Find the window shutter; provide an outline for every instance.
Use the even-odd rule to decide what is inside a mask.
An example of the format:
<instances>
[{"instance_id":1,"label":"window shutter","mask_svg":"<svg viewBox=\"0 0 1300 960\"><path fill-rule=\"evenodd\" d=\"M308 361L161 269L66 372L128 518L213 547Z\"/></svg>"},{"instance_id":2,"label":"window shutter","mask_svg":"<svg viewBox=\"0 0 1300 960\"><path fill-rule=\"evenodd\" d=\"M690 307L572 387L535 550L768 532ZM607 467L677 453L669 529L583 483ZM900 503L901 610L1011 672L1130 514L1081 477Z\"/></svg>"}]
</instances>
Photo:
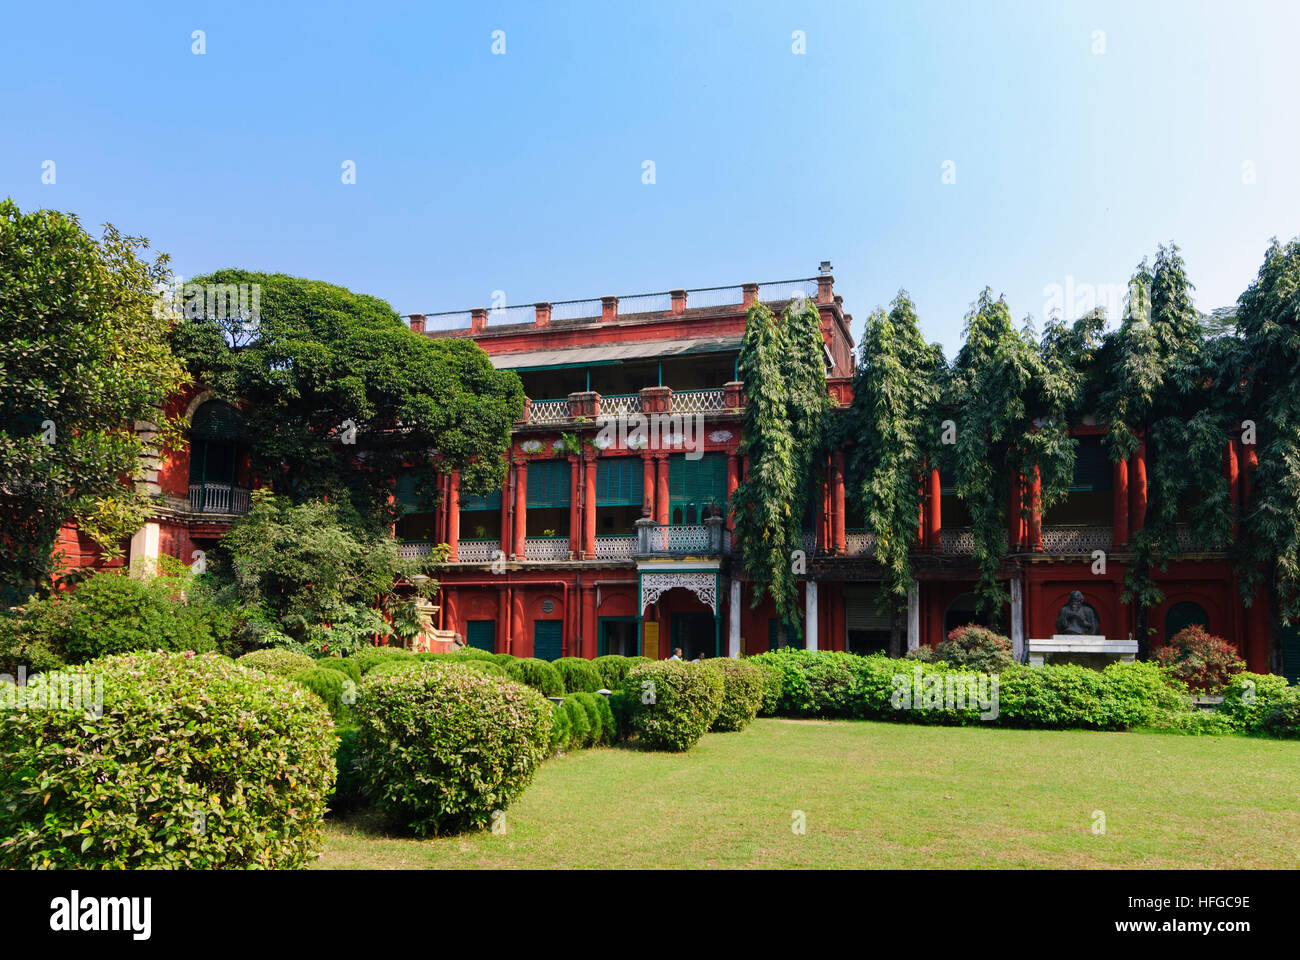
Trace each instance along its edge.
<instances>
[{"instance_id":1,"label":"window shutter","mask_svg":"<svg viewBox=\"0 0 1300 960\"><path fill-rule=\"evenodd\" d=\"M632 457L620 457L597 460L596 501L598 505L640 505L643 501L643 464L640 458Z\"/></svg>"},{"instance_id":2,"label":"window shutter","mask_svg":"<svg viewBox=\"0 0 1300 960\"><path fill-rule=\"evenodd\" d=\"M531 461L527 467L527 492L526 503L529 508L561 507L570 505L570 465L567 460L561 461Z\"/></svg>"}]
</instances>

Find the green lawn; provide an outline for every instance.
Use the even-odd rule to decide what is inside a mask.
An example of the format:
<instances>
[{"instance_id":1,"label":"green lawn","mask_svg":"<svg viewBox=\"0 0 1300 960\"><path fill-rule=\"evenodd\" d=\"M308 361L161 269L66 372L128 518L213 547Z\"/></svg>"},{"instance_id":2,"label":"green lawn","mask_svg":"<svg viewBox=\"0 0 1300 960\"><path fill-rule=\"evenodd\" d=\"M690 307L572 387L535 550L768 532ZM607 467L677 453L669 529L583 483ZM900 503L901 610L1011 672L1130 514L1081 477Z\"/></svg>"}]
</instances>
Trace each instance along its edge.
<instances>
[{"instance_id":1,"label":"green lawn","mask_svg":"<svg viewBox=\"0 0 1300 960\"><path fill-rule=\"evenodd\" d=\"M409 868L1008 867L1300 867L1300 743L1131 733L1033 731L766 719L739 733L711 734L687 754L659 754L624 748L588 750L549 760L506 816L506 831L421 841L385 835L369 817L330 822L320 868ZM797 809L806 815L806 833L797 836L790 828ZM1093 834L1093 811L1105 812L1105 835Z\"/></svg>"}]
</instances>

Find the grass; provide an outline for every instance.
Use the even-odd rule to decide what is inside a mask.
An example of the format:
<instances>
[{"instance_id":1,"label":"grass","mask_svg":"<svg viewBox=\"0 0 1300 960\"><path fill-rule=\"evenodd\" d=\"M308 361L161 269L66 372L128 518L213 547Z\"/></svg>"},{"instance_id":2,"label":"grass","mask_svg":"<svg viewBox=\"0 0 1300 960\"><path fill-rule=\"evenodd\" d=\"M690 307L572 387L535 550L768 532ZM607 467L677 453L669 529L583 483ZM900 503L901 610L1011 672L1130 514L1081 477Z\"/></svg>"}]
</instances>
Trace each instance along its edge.
<instances>
[{"instance_id":1,"label":"grass","mask_svg":"<svg viewBox=\"0 0 1300 960\"><path fill-rule=\"evenodd\" d=\"M1259 739L1196 737L1153 734L934 727L878 723L766 719L738 733L711 734L687 754L659 754L627 748L592 749L548 760L526 792L506 813L506 829L424 841L386 834L373 815L329 822L321 868L932 868L1283 868L1300 866L1300 744ZM793 832L794 810L805 814L806 833ZM1105 833L1094 833L1095 810L1105 814Z\"/></svg>"}]
</instances>

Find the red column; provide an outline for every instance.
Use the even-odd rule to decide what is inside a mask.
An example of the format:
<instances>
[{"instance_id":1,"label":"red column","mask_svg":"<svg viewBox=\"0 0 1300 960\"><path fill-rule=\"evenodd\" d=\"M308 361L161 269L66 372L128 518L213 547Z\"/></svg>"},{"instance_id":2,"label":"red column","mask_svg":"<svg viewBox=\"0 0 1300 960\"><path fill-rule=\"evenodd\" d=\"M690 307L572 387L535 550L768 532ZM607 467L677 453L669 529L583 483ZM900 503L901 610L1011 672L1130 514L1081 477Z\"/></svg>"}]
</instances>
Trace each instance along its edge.
<instances>
[{"instance_id":1,"label":"red column","mask_svg":"<svg viewBox=\"0 0 1300 960\"><path fill-rule=\"evenodd\" d=\"M655 517L655 488L656 487L654 461L650 453L646 452L642 454L643 460L643 501L642 514L646 517Z\"/></svg>"},{"instance_id":2,"label":"red column","mask_svg":"<svg viewBox=\"0 0 1300 960\"><path fill-rule=\"evenodd\" d=\"M1259 464L1255 445L1250 445L1242 445L1243 454L1241 460L1242 465L1241 474L1241 504L1243 509L1248 507L1251 501L1252 479L1253 473Z\"/></svg>"},{"instance_id":3,"label":"red column","mask_svg":"<svg viewBox=\"0 0 1300 960\"><path fill-rule=\"evenodd\" d=\"M511 591L511 611L512 651L516 656L531 657L533 653L531 630L525 622L524 605L524 592L522 588L514 587Z\"/></svg>"},{"instance_id":4,"label":"red column","mask_svg":"<svg viewBox=\"0 0 1300 960\"><path fill-rule=\"evenodd\" d=\"M1147 497L1145 443L1141 442L1130 460L1129 471L1129 513L1130 533L1135 534L1144 528Z\"/></svg>"},{"instance_id":5,"label":"red column","mask_svg":"<svg viewBox=\"0 0 1300 960\"><path fill-rule=\"evenodd\" d=\"M936 552L940 550L941 536L941 488L939 471L936 466L930 470L928 480L928 546L930 550Z\"/></svg>"},{"instance_id":6,"label":"red column","mask_svg":"<svg viewBox=\"0 0 1300 960\"><path fill-rule=\"evenodd\" d=\"M1043 552L1041 527L1042 523L1041 506L1041 477L1038 467L1035 465L1031 482L1029 533L1029 548L1035 552Z\"/></svg>"},{"instance_id":7,"label":"red column","mask_svg":"<svg viewBox=\"0 0 1300 960\"><path fill-rule=\"evenodd\" d=\"M444 592L444 601L446 608L443 621L445 629L455 633L462 633L459 614L459 602L458 589L450 587Z\"/></svg>"},{"instance_id":8,"label":"red column","mask_svg":"<svg viewBox=\"0 0 1300 960\"><path fill-rule=\"evenodd\" d=\"M834 553L844 555L846 548L845 523L845 497L844 456L842 450L836 450L832 456L832 500L833 522L832 545Z\"/></svg>"},{"instance_id":9,"label":"red column","mask_svg":"<svg viewBox=\"0 0 1300 960\"><path fill-rule=\"evenodd\" d=\"M597 469L594 454L585 454L584 461L585 491L584 495L582 559L595 559L596 512L596 485Z\"/></svg>"},{"instance_id":10,"label":"red column","mask_svg":"<svg viewBox=\"0 0 1300 960\"><path fill-rule=\"evenodd\" d=\"M738 455L733 452L728 455L728 472L727 489L728 501L727 530L734 530L734 509L732 505L739 480L740 464Z\"/></svg>"},{"instance_id":11,"label":"red column","mask_svg":"<svg viewBox=\"0 0 1300 960\"><path fill-rule=\"evenodd\" d=\"M655 522L664 526L669 523L669 463L667 454L655 454L657 476L655 498Z\"/></svg>"},{"instance_id":12,"label":"red column","mask_svg":"<svg viewBox=\"0 0 1300 960\"><path fill-rule=\"evenodd\" d=\"M1010 479L1007 523L1008 527L1008 534L1009 552L1016 553L1022 548L1024 541L1024 525L1021 513L1022 487L1020 474L1018 470L1013 470Z\"/></svg>"},{"instance_id":13,"label":"red column","mask_svg":"<svg viewBox=\"0 0 1300 960\"><path fill-rule=\"evenodd\" d=\"M1113 506L1113 548L1127 546L1129 541L1129 490L1127 461L1119 460L1113 464L1113 490L1112 494Z\"/></svg>"},{"instance_id":14,"label":"red column","mask_svg":"<svg viewBox=\"0 0 1300 960\"><path fill-rule=\"evenodd\" d=\"M569 549L571 558L578 558L580 551L580 538L581 520L580 507L581 503L579 482L580 470L580 459L575 456L569 456L568 461L570 465L570 499L569 522Z\"/></svg>"},{"instance_id":15,"label":"red column","mask_svg":"<svg viewBox=\"0 0 1300 960\"><path fill-rule=\"evenodd\" d=\"M1240 468L1236 443L1231 438L1226 442L1224 456L1224 471L1229 487L1230 502L1233 510L1233 518L1231 526L1231 537L1233 542L1237 540L1238 533L1237 506L1240 499Z\"/></svg>"},{"instance_id":16,"label":"red column","mask_svg":"<svg viewBox=\"0 0 1300 960\"><path fill-rule=\"evenodd\" d=\"M447 542L446 530L448 507L450 500L448 491L449 479L446 475L439 474L438 481L438 490L441 498L438 509L435 514L434 541L438 543Z\"/></svg>"},{"instance_id":17,"label":"red column","mask_svg":"<svg viewBox=\"0 0 1300 960\"><path fill-rule=\"evenodd\" d=\"M521 560L525 558L527 475L527 460L517 460L515 468L515 478L516 482L514 512L514 530L513 547L511 552L514 557Z\"/></svg>"},{"instance_id":18,"label":"red column","mask_svg":"<svg viewBox=\"0 0 1300 960\"><path fill-rule=\"evenodd\" d=\"M453 561L458 560L458 544L460 533L460 526L459 471L453 471L450 478L447 501L447 542L449 546L448 560Z\"/></svg>"},{"instance_id":19,"label":"red column","mask_svg":"<svg viewBox=\"0 0 1300 960\"><path fill-rule=\"evenodd\" d=\"M582 608L582 638L580 647L583 656L594 657L596 646L596 615L595 594L596 588L594 584L583 587Z\"/></svg>"},{"instance_id":20,"label":"red column","mask_svg":"<svg viewBox=\"0 0 1300 960\"><path fill-rule=\"evenodd\" d=\"M508 587L499 587L498 613L496 629L497 635L495 642L495 652L512 653L511 641L510 614L510 599Z\"/></svg>"},{"instance_id":21,"label":"red column","mask_svg":"<svg viewBox=\"0 0 1300 960\"><path fill-rule=\"evenodd\" d=\"M502 489L500 550L503 557L510 557L513 533L511 505L513 485L512 464L507 460L507 469Z\"/></svg>"},{"instance_id":22,"label":"red column","mask_svg":"<svg viewBox=\"0 0 1300 960\"><path fill-rule=\"evenodd\" d=\"M828 540L826 533L826 504L827 500L825 483L818 488L814 506L813 529L817 550L824 553L827 548Z\"/></svg>"}]
</instances>

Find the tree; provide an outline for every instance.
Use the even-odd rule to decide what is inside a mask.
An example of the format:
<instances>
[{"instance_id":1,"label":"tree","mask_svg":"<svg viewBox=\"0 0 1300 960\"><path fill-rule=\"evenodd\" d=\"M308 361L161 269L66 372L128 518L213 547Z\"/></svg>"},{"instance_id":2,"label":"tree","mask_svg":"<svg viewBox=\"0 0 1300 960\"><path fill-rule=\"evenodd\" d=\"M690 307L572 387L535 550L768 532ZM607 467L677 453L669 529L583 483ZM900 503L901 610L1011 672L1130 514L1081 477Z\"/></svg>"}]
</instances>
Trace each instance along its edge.
<instances>
[{"instance_id":1,"label":"tree","mask_svg":"<svg viewBox=\"0 0 1300 960\"><path fill-rule=\"evenodd\" d=\"M388 499L404 466L423 470L416 490L426 504L435 501L432 459L442 471L459 470L464 493L488 493L504 481L511 426L523 413L523 388L514 372L496 370L483 350L467 338L432 338L410 331L387 303L337 286L283 275L224 270L195 280L195 288L253 285L260 291L258 316L220 315L186 306L186 322L177 328L176 349L197 378L227 400L241 405L250 431L253 470L277 492L299 502L321 497L347 500L375 530L389 526L398 514Z\"/></svg>"},{"instance_id":2,"label":"tree","mask_svg":"<svg viewBox=\"0 0 1300 960\"><path fill-rule=\"evenodd\" d=\"M801 543L791 540L791 531L798 528L795 442L790 423L788 397L782 371L782 337L775 318L767 306L758 301L748 309L745 332L738 358L738 373L745 385L746 396L740 453L747 458L748 468L733 497L735 520L734 540L740 545L744 565L754 585L752 604L756 606L766 592L772 597L782 624L798 622L797 586L793 568L793 552Z\"/></svg>"},{"instance_id":3,"label":"tree","mask_svg":"<svg viewBox=\"0 0 1300 960\"><path fill-rule=\"evenodd\" d=\"M59 557L54 552L60 527L72 520L110 556L121 554L123 540L140 527L150 508L147 496L128 482L143 479L144 457L153 451L149 439L136 430L137 422L149 422L171 436L177 424L160 419L161 404L189 381L184 369L168 348L171 320L155 315L156 288L169 277L166 256L143 260L148 241L124 235L107 224L99 241L86 234L76 217L45 209L24 215L11 200L0 201L0 475L0 593L15 603L48 584Z\"/></svg>"},{"instance_id":4,"label":"tree","mask_svg":"<svg viewBox=\"0 0 1300 960\"><path fill-rule=\"evenodd\" d=\"M849 450L849 489L863 511L867 526L873 533L875 558L885 572L884 590L894 612L905 606L912 581L911 550L915 543L921 499L919 485L924 465L934 460L938 445L938 404L941 379L945 366L941 346L924 342L914 306L906 291L900 290L887 312L878 308L867 320L854 381L853 403L843 423L844 440L853 442ZM894 616L896 633L900 620Z\"/></svg>"},{"instance_id":5,"label":"tree","mask_svg":"<svg viewBox=\"0 0 1300 960\"><path fill-rule=\"evenodd\" d=\"M789 512L787 540L795 549L802 545L804 518L815 515L815 502L821 499L824 479L823 467L830 448L830 417L833 404L827 388L825 347L820 325L820 314L814 302L806 297L790 301L783 312L779 328L780 373L784 388L789 429L792 443L793 509Z\"/></svg>"}]
</instances>

